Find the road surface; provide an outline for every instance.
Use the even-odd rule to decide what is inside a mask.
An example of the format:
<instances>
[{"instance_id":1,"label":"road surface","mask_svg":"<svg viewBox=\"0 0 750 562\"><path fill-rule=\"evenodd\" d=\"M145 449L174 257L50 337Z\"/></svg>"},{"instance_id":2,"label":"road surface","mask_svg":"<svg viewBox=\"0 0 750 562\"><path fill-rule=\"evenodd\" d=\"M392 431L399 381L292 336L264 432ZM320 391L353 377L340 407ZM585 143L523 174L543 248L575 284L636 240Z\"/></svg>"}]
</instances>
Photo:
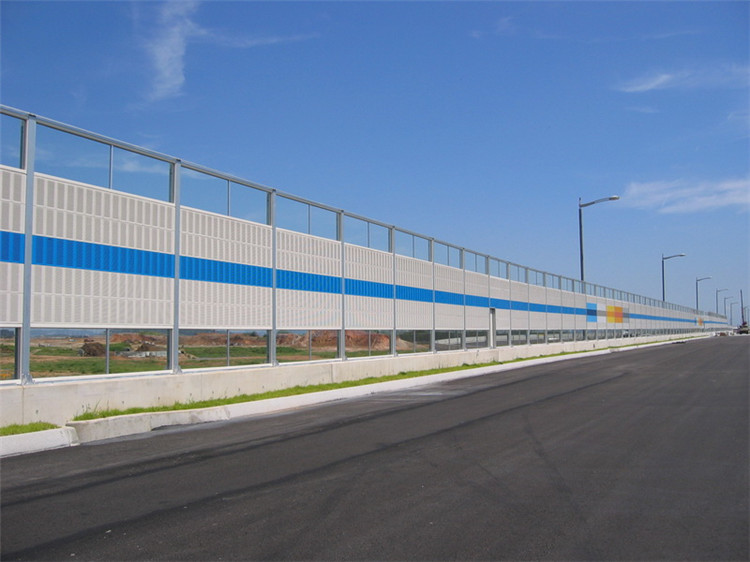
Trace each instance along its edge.
<instances>
[{"instance_id":1,"label":"road surface","mask_svg":"<svg viewBox=\"0 0 750 562\"><path fill-rule=\"evenodd\" d=\"M299 411L251 419L152 432L147 435L4 459L2 463L2 560L613 560L748 560L748 380L750 368L750 337L724 337L589 357L303 409Z\"/></svg>"}]
</instances>

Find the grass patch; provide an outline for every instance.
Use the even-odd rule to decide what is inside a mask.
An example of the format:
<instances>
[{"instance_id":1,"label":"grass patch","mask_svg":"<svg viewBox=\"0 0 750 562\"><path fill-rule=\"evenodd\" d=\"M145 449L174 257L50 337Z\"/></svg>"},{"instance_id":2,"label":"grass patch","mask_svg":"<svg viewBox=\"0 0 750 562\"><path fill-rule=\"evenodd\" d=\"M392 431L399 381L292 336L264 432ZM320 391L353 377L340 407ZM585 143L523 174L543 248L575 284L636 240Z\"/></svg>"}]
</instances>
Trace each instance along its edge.
<instances>
[{"instance_id":1,"label":"grass patch","mask_svg":"<svg viewBox=\"0 0 750 562\"><path fill-rule=\"evenodd\" d=\"M13 424L6 426L0 428L0 436L4 436L21 434L34 432L57 428L58 426L45 422L34 422L27 424Z\"/></svg>"},{"instance_id":2,"label":"grass patch","mask_svg":"<svg viewBox=\"0 0 750 562\"><path fill-rule=\"evenodd\" d=\"M324 384L294 387L250 395L245 394L232 397L182 403L178 402L171 405L148 407L136 407L123 410L93 410L76 416L72 421L83 421L131 414L173 411L213 407L310 393L337 389L354 387L384 382L476 368L500 365L499 361L488 363L469 365L465 364L461 366L421 371L402 372L398 374L379 377L371 377L355 380Z\"/></svg>"}]
</instances>

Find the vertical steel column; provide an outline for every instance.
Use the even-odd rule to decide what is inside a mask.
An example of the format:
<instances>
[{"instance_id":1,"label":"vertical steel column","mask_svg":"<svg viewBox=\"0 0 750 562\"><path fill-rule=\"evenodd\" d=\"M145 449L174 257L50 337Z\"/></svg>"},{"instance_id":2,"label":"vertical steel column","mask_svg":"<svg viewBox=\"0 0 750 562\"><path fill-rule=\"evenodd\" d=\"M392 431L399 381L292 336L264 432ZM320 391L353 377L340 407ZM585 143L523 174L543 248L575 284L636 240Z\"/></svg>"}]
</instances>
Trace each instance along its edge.
<instances>
[{"instance_id":1,"label":"vertical steel column","mask_svg":"<svg viewBox=\"0 0 750 562\"><path fill-rule=\"evenodd\" d=\"M179 362L179 339L180 317L180 265L181 243L181 214L180 193L181 161L178 159L171 163L170 184L170 198L174 206L174 248L173 307L173 323L169 340L168 353L168 368L175 374L179 374L181 370Z\"/></svg>"},{"instance_id":2,"label":"vertical steel column","mask_svg":"<svg viewBox=\"0 0 750 562\"><path fill-rule=\"evenodd\" d=\"M434 251L435 242L434 238L429 240L429 257L432 267L432 328L430 338L430 351L434 354L436 351L436 317L435 280L436 275L435 258L435 249Z\"/></svg>"},{"instance_id":3,"label":"vertical steel column","mask_svg":"<svg viewBox=\"0 0 750 562\"><path fill-rule=\"evenodd\" d=\"M25 170L26 176L24 218L24 248L22 320L17 357L16 367L19 378L23 384L30 384L34 382L30 371L30 340L32 297L33 232L35 169L36 135L37 120L35 115L27 115L24 126L22 166Z\"/></svg>"},{"instance_id":4,"label":"vertical steel column","mask_svg":"<svg viewBox=\"0 0 750 562\"><path fill-rule=\"evenodd\" d=\"M467 315L466 292L467 294L466 285L466 255L464 249L459 249L459 265L462 271L462 284L463 318L462 341L462 350L467 350Z\"/></svg>"},{"instance_id":5,"label":"vertical steel column","mask_svg":"<svg viewBox=\"0 0 750 562\"><path fill-rule=\"evenodd\" d=\"M341 266L340 270L341 274L341 326L338 344L338 355L341 360L346 360L346 269L346 256L344 236L344 216L343 211L337 211L337 237L340 242L341 250ZM369 330L368 332L368 341L369 339Z\"/></svg>"},{"instance_id":6,"label":"vertical steel column","mask_svg":"<svg viewBox=\"0 0 750 562\"><path fill-rule=\"evenodd\" d=\"M396 356L397 322L397 265L395 241L395 231L394 227L389 227L388 230L389 235L388 239L389 249L392 259L392 280L393 284L392 297L392 303L393 317L390 355Z\"/></svg>"},{"instance_id":7,"label":"vertical steel column","mask_svg":"<svg viewBox=\"0 0 750 562\"><path fill-rule=\"evenodd\" d=\"M276 219L276 191L274 190L267 194L267 203L268 207L267 212L269 223L272 229L272 270L271 319L271 329L267 336L267 342L268 362L273 365L278 365L276 350L277 322L277 242Z\"/></svg>"}]
</instances>

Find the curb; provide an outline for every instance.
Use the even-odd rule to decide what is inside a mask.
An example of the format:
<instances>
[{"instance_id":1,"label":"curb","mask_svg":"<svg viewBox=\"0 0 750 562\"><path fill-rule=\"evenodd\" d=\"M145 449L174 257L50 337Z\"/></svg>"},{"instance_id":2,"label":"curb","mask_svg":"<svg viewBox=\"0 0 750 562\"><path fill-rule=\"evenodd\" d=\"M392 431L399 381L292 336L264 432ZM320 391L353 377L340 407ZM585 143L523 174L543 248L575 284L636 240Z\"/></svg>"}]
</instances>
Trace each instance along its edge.
<instances>
[{"instance_id":1,"label":"curb","mask_svg":"<svg viewBox=\"0 0 750 562\"><path fill-rule=\"evenodd\" d=\"M71 427L64 427L34 432L15 435L3 436L0 440L0 457L4 457L77 445L80 443L75 429Z\"/></svg>"}]
</instances>

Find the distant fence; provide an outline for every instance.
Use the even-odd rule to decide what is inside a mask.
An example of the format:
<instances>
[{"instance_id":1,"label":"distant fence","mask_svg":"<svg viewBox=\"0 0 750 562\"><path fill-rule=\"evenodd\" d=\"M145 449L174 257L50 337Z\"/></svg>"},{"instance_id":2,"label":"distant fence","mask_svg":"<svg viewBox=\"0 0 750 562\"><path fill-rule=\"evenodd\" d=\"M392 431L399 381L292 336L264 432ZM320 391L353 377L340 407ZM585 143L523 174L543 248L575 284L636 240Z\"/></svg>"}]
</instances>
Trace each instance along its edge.
<instances>
[{"instance_id":1,"label":"distant fence","mask_svg":"<svg viewBox=\"0 0 750 562\"><path fill-rule=\"evenodd\" d=\"M35 378L64 375L163 372L336 359L679 334L728 329L726 317L525 267L263 186L197 165L1 105L2 146L0 152L0 278L2 282L0 321L0 375L29 383Z\"/></svg>"}]
</instances>

